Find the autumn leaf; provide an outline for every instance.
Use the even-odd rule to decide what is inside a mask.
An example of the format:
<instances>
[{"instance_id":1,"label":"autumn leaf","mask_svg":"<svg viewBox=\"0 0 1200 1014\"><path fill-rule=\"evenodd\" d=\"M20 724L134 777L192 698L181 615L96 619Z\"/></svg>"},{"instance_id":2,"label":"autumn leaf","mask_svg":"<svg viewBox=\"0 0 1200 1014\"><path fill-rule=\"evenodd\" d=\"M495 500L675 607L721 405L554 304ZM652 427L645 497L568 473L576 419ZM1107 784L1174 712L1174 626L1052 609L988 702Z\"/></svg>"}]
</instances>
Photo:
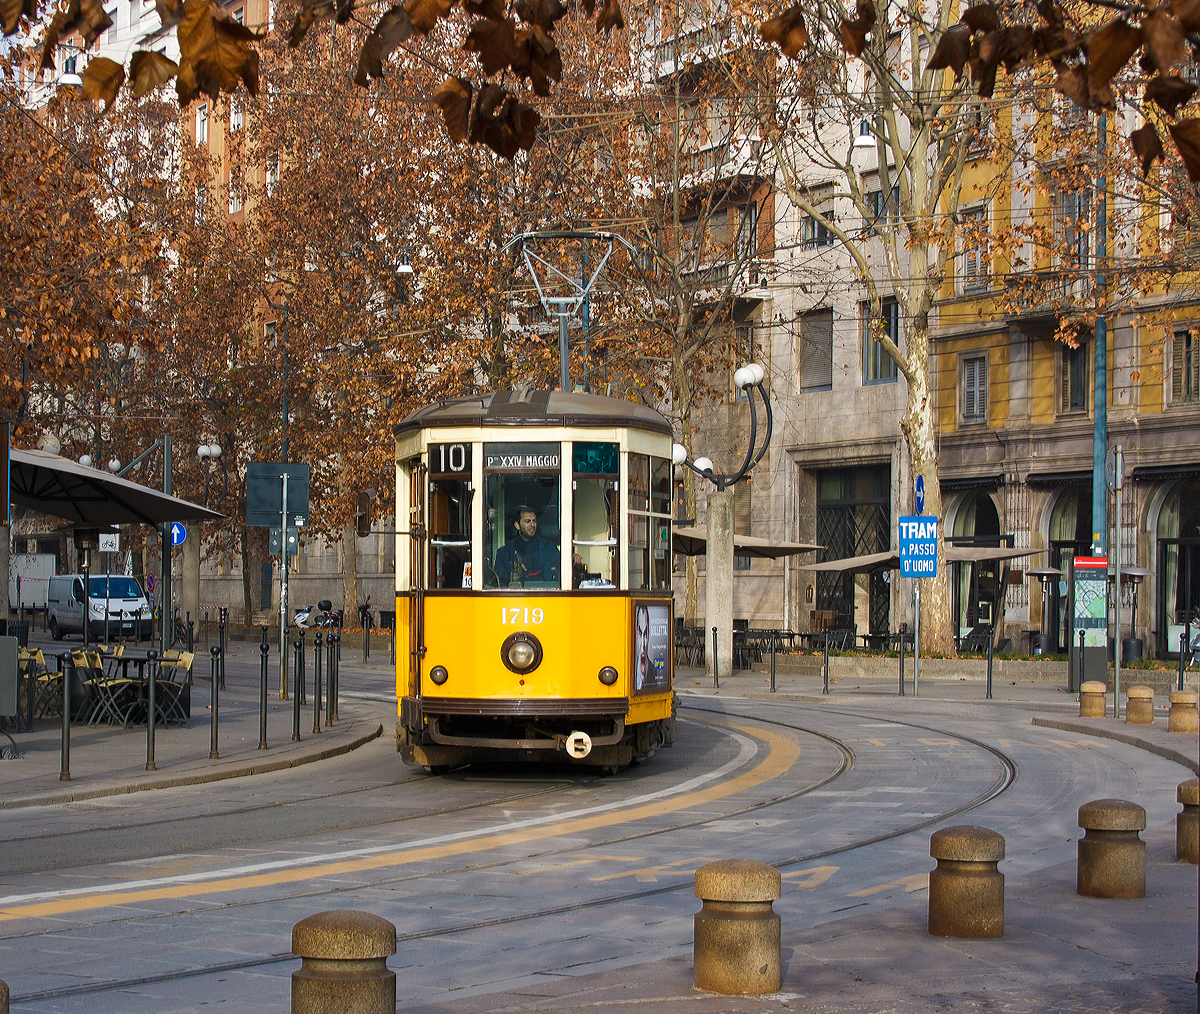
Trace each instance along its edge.
<instances>
[{"instance_id":1,"label":"autumn leaf","mask_svg":"<svg viewBox=\"0 0 1200 1014\"><path fill-rule=\"evenodd\" d=\"M764 41L778 44L785 55L792 59L796 58L809 40L802 14L802 5L797 3L781 14L759 24L759 32Z\"/></svg>"},{"instance_id":2,"label":"autumn leaf","mask_svg":"<svg viewBox=\"0 0 1200 1014\"><path fill-rule=\"evenodd\" d=\"M1032 34L1032 43L1035 55L1047 58L1057 69L1065 58L1073 57L1079 53L1079 39L1074 33L1060 26L1050 25L1036 28Z\"/></svg>"},{"instance_id":3,"label":"autumn leaf","mask_svg":"<svg viewBox=\"0 0 1200 1014\"><path fill-rule=\"evenodd\" d=\"M133 53L130 61L129 72L134 97L138 98L169 80L178 72L178 65L169 59L163 54L151 51L140 50Z\"/></svg>"},{"instance_id":4,"label":"autumn leaf","mask_svg":"<svg viewBox=\"0 0 1200 1014\"><path fill-rule=\"evenodd\" d=\"M1170 0L1171 8L1185 32L1193 32L1200 31L1200 0Z\"/></svg>"},{"instance_id":5,"label":"autumn leaf","mask_svg":"<svg viewBox=\"0 0 1200 1014\"><path fill-rule=\"evenodd\" d=\"M960 76L970 54L970 39L971 31L969 26L958 24L950 27L944 32L927 64L927 70L953 69L956 78Z\"/></svg>"},{"instance_id":6,"label":"autumn leaf","mask_svg":"<svg viewBox=\"0 0 1200 1014\"><path fill-rule=\"evenodd\" d=\"M1053 0L1038 0L1037 9L1039 14L1051 28L1062 28L1066 24L1061 10Z\"/></svg>"},{"instance_id":7,"label":"autumn leaf","mask_svg":"<svg viewBox=\"0 0 1200 1014\"><path fill-rule=\"evenodd\" d=\"M261 36L235 21L209 0L185 0L183 18L177 30L177 37L180 49L180 66L176 81L176 88L181 104L191 100L199 91L214 97L221 92L233 92L242 81L253 96L258 92L258 54L249 48L249 42Z\"/></svg>"},{"instance_id":8,"label":"autumn leaf","mask_svg":"<svg viewBox=\"0 0 1200 1014\"><path fill-rule=\"evenodd\" d=\"M183 17L183 5L182 0L155 0L155 7L163 26L176 25Z\"/></svg>"},{"instance_id":9,"label":"autumn leaf","mask_svg":"<svg viewBox=\"0 0 1200 1014\"><path fill-rule=\"evenodd\" d=\"M501 106L507 94L504 88L494 83L485 83L479 90L471 116L469 131L469 139L471 143L479 143L483 141L484 132L488 123L494 118L496 110Z\"/></svg>"},{"instance_id":10,"label":"autumn leaf","mask_svg":"<svg viewBox=\"0 0 1200 1014\"><path fill-rule=\"evenodd\" d=\"M61 12L53 18L46 32L40 64L41 69L54 69L53 55L61 37L68 36L77 31L82 35L86 48L90 47L104 30L112 26L112 20L104 10L100 0L71 0L66 11Z\"/></svg>"},{"instance_id":11,"label":"autumn leaf","mask_svg":"<svg viewBox=\"0 0 1200 1014\"><path fill-rule=\"evenodd\" d=\"M1187 58L1184 33L1178 21L1164 10L1160 9L1153 12L1142 19L1141 28L1147 51L1159 72L1168 73Z\"/></svg>"},{"instance_id":12,"label":"autumn leaf","mask_svg":"<svg viewBox=\"0 0 1200 1014\"><path fill-rule=\"evenodd\" d=\"M550 94L549 80L561 81L562 73L561 56L552 37L535 24L527 30L517 30L516 35L515 57L512 63L512 70L522 79L529 78L536 94L544 97Z\"/></svg>"},{"instance_id":13,"label":"autumn leaf","mask_svg":"<svg viewBox=\"0 0 1200 1014\"><path fill-rule=\"evenodd\" d=\"M474 21L462 48L478 55L484 75L489 77L510 65L515 58L514 21L510 18L499 21L484 18Z\"/></svg>"},{"instance_id":14,"label":"autumn leaf","mask_svg":"<svg viewBox=\"0 0 1200 1014\"><path fill-rule=\"evenodd\" d=\"M623 15L620 7L619 0L605 0L604 7L597 16L596 27L598 31L609 31L614 28L621 29L625 26Z\"/></svg>"},{"instance_id":15,"label":"autumn leaf","mask_svg":"<svg viewBox=\"0 0 1200 1014\"><path fill-rule=\"evenodd\" d=\"M990 2L970 7L962 13L960 20L972 30L984 33L999 31L1001 25L995 7Z\"/></svg>"},{"instance_id":16,"label":"autumn leaf","mask_svg":"<svg viewBox=\"0 0 1200 1014\"><path fill-rule=\"evenodd\" d=\"M555 23L565 15L566 7L557 0L519 0L515 5L515 12L527 23L531 25L536 25L548 32L553 30Z\"/></svg>"},{"instance_id":17,"label":"autumn leaf","mask_svg":"<svg viewBox=\"0 0 1200 1014\"><path fill-rule=\"evenodd\" d=\"M875 25L877 16L874 5L868 0L857 0L856 9L856 16L854 20L841 19L840 30L840 38L843 48L851 55L856 57L860 55L866 43L866 36Z\"/></svg>"},{"instance_id":18,"label":"autumn leaf","mask_svg":"<svg viewBox=\"0 0 1200 1014\"><path fill-rule=\"evenodd\" d=\"M1155 160L1162 161L1165 157L1165 152L1160 137L1152 124L1148 123L1142 127L1132 132L1129 138L1135 153L1142 161L1143 177L1147 176L1152 165Z\"/></svg>"},{"instance_id":19,"label":"autumn leaf","mask_svg":"<svg viewBox=\"0 0 1200 1014\"><path fill-rule=\"evenodd\" d=\"M1168 125L1171 136L1185 164L1189 180L1193 182L1200 182L1200 119L1192 118L1181 123Z\"/></svg>"},{"instance_id":20,"label":"autumn leaf","mask_svg":"<svg viewBox=\"0 0 1200 1014\"><path fill-rule=\"evenodd\" d=\"M1142 32L1122 18L1117 18L1103 28L1089 36L1085 44L1088 58L1089 74L1089 87L1093 93L1097 92L1117 74L1142 44Z\"/></svg>"},{"instance_id":21,"label":"autumn leaf","mask_svg":"<svg viewBox=\"0 0 1200 1014\"><path fill-rule=\"evenodd\" d=\"M20 18L24 16L28 21L33 22L36 16L37 10L36 0L0 0L0 24L5 35L12 35L18 30Z\"/></svg>"},{"instance_id":22,"label":"autumn leaf","mask_svg":"<svg viewBox=\"0 0 1200 1014\"><path fill-rule=\"evenodd\" d=\"M1197 86L1185 81L1179 75L1173 76L1157 76L1148 83L1144 92L1144 100L1153 101L1169 115L1174 117L1179 106L1188 102L1197 90Z\"/></svg>"},{"instance_id":23,"label":"autumn leaf","mask_svg":"<svg viewBox=\"0 0 1200 1014\"><path fill-rule=\"evenodd\" d=\"M380 19L365 41L360 54L358 68L355 79L356 84L366 87L370 78L379 78L383 76L383 63L398 46L413 35L413 27L408 14L403 7L397 5L388 10Z\"/></svg>"},{"instance_id":24,"label":"autumn leaf","mask_svg":"<svg viewBox=\"0 0 1200 1014\"><path fill-rule=\"evenodd\" d=\"M414 30L423 35L427 35L436 26L439 19L447 18L453 4L451 0L406 0L403 6L410 17Z\"/></svg>"},{"instance_id":25,"label":"autumn leaf","mask_svg":"<svg viewBox=\"0 0 1200 1014\"><path fill-rule=\"evenodd\" d=\"M96 56L90 60L82 75L82 97L89 99L105 101L105 113L111 107L121 86L125 79L125 71L122 65L108 58Z\"/></svg>"},{"instance_id":26,"label":"autumn leaf","mask_svg":"<svg viewBox=\"0 0 1200 1014\"><path fill-rule=\"evenodd\" d=\"M433 101L442 111L449 136L456 142L461 142L467 139L471 108L472 86L469 81L456 77L452 77L443 81L433 93Z\"/></svg>"},{"instance_id":27,"label":"autumn leaf","mask_svg":"<svg viewBox=\"0 0 1200 1014\"><path fill-rule=\"evenodd\" d=\"M490 18L494 20L503 20L507 15L504 0L464 0L463 9L471 15Z\"/></svg>"},{"instance_id":28,"label":"autumn leaf","mask_svg":"<svg viewBox=\"0 0 1200 1014\"><path fill-rule=\"evenodd\" d=\"M1054 86L1056 90L1073 101L1082 109L1088 109L1090 96L1087 80L1087 68L1082 65L1059 68Z\"/></svg>"},{"instance_id":29,"label":"autumn leaf","mask_svg":"<svg viewBox=\"0 0 1200 1014\"><path fill-rule=\"evenodd\" d=\"M513 108L512 115L512 126L520 148L527 151L531 151L536 140L536 133L542 119L540 115L533 107L521 102L516 102Z\"/></svg>"}]
</instances>

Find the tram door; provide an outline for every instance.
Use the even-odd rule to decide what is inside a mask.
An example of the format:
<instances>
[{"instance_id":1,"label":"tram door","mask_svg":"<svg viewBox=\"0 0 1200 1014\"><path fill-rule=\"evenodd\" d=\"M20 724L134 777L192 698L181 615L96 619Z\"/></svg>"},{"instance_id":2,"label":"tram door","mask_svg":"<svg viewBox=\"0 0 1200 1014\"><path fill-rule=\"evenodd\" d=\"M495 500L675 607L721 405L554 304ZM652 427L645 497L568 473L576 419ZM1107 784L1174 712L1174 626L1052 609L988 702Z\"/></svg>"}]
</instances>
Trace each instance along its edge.
<instances>
[{"instance_id":1,"label":"tram door","mask_svg":"<svg viewBox=\"0 0 1200 1014\"><path fill-rule=\"evenodd\" d=\"M423 652L424 579L425 515L425 479L427 468L423 462L414 465L410 473L409 508L409 530L412 541L412 550L409 555L409 666L408 693L412 696L420 696L420 665Z\"/></svg>"}]
</instances>

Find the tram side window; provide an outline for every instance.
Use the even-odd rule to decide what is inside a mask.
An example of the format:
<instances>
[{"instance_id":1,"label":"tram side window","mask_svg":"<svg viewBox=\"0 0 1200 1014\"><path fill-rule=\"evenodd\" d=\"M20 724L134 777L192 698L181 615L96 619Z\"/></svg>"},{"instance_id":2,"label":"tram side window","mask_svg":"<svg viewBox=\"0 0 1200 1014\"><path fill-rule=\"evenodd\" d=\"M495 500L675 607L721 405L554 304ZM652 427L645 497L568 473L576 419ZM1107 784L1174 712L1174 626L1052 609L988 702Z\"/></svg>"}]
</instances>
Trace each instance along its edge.
<instances>
[{"instance_id":1,"label":"tram side window","mask_svg":"<svg viewBox=\"0 0 1200 1014\"><path fill-rule=\"evenodd\" d=\"M560 588L561 532L560 504L561 445L557 443L484 444L485 505L484 587Z\"/></svg>"},{"instance_id":2,"label":"tram side window","mask_svg":"<svg viewBox=\"0 0 1200 1014\"><path fill-rule=\"evenodd\" d=\"M429 509L429 588L472 588L471 557L471 505L473 494L470 482L459 478L433 478L430 482Z\"/></svg>"},{"instance_id":3,"label":"tram side window","mask_svg":"<svg viewBox=\"0 0 1200 1014\"><path fill-rule=\"evenodd\" d=\"M630 453L628 468L630 488L628 492L629 522L629 589L669 589L671 568L670 495L671 463L669 459Z\"/></svg>"},{"instance_id":4,"label":"tram side window","mask_svg":"<svg viewBox=\"0 0 1200 1014\"><path fill-rule=\"evenodd\" d=\"M619 463L619 449L617 444L576 442L573 446L573 547L574 565L573 586L579 588L614 587L618 572L618 530L620 507L618 497Z\"/></svg>"}]
</instances>

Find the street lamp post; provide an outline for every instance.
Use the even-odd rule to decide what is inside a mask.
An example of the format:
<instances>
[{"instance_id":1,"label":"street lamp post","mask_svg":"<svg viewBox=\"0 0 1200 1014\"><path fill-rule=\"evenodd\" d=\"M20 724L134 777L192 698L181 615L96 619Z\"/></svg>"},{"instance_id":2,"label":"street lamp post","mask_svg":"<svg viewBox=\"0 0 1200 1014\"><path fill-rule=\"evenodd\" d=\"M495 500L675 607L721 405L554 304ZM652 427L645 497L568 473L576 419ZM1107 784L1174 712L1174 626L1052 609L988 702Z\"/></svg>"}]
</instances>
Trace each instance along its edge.
<instances>
[{"instance_id":1,"label":"street lamp post","mask_svg":"<svg viewBox=\"0 0 1200 1014\"><path fill-rule=\"evenodd\" d=\"M771 440L773 421L770 400L763 383L766 371L757 363L741 367L734 374L735 386L746 393L750 409L750 428L749 445L738 471L731 474L718 473L711 460L704 456L690 461L687 449L678 443L673 446L673 463L687 467L701 477L714 483L716 490L708 494L705 599L705 626L713 628L716 643L712 654L706 652L706 669L717 684L721 670L732 674L733 660L734 491L730 488L744 479L765 454ZM754 395L756 389L765 408L765 430L761 448L756 451L758 443L758 418Z\"/></svg>"}]
</instances>

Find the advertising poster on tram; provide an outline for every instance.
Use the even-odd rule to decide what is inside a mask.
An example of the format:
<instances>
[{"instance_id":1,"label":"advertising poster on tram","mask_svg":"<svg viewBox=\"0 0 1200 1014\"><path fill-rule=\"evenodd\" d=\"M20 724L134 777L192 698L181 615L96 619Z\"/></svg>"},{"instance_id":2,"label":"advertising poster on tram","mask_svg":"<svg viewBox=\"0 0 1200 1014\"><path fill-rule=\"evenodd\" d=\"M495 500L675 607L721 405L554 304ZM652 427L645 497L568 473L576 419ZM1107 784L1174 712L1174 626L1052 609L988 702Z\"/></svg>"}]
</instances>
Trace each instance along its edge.
<instances>
[{"instance_id":1,"label":"advertising poster on tram","mask_svg":"<svg viewBox=\"0 0 1200 1014\"><path fill-rule=\"evenodd\" d=\"M670 606L665 604L635 601L633 615L633 687L635 695L666 692L670 687Z\"/></svg>"}]
</instances>

